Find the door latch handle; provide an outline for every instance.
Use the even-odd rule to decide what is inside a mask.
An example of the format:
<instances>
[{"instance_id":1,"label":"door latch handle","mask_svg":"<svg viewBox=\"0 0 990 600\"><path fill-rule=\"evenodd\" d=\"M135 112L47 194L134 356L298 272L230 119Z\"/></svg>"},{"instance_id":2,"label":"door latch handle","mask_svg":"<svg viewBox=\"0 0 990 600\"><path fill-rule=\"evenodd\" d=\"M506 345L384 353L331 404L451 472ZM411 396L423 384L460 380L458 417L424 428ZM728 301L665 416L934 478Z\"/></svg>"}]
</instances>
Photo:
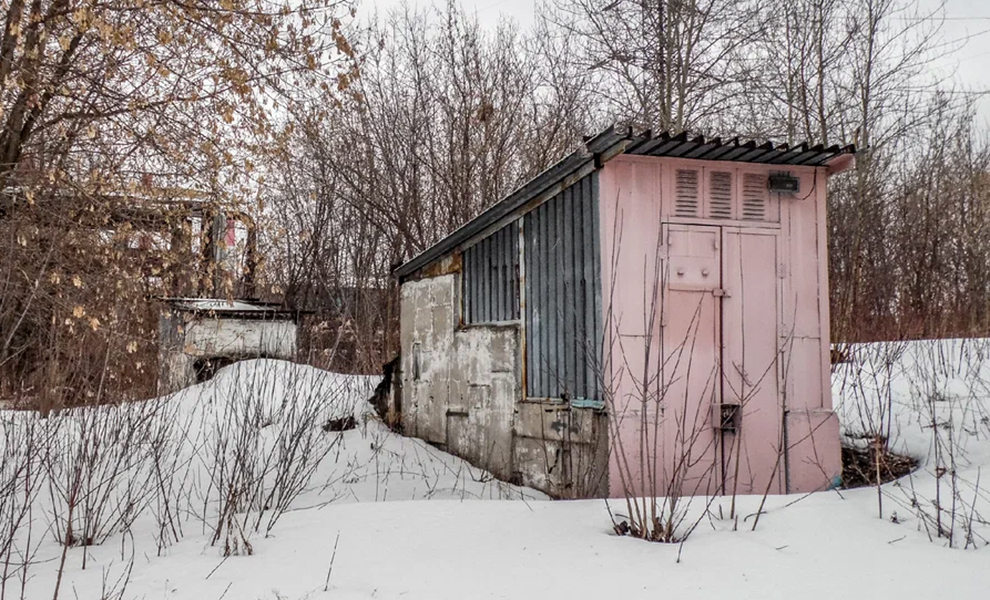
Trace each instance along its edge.
<instances>
[{"instance_id":1,"label":"door latch handle","mask_svg":"<svg viewBox=\"0 0 990 600\"><path fill-rule=\"evenodd\" d=\"M753 387L753 385L750 381L747 373L743 367L737 363L733 361L733 365L736 370L742 379L742 380L746 386Z\"/></svg>"}]
</instances>

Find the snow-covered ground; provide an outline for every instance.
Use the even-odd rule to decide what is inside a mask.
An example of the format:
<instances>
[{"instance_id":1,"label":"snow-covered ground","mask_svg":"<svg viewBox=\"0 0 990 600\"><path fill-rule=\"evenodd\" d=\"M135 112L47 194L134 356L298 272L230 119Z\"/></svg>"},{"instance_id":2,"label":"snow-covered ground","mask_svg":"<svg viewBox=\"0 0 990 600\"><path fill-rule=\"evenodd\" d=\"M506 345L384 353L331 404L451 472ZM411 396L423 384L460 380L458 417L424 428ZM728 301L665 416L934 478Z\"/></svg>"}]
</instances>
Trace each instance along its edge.
<instances>
[{"instance_id":1,"label":"snow-covered ground","mask_svg":"<svg viewBox=\"0 0 990 600\"><path fill-rule=\"evenodd\" d=\"M69 441L48 467L69 482L80 441L98 427L153 434L152 440L182 439L173 445L133 438L157 459L129 465L128 481L156 481L156 463L180 475L167 478L166 491L142 495L138 485L130 493L147 507L120 510L130 527L111 526L102 544L68 549L60 598L237 599L370 598L761 598L990 598L990 528L983 521L990 511L990 473L980 481L984 465L990 464L990 341L949 342L855 347L854 360L833 374L833 395L847 434L889 430L893 446L922 460L920 471L882 488L884 519L879 519L876 488L768 498L756 531L750 531L761 497L738 498L739 523L727 519L730 499L717 499L684 546L653 544L615 535L604 501L553 502L534 491L505 484L419 441L394 435L370 416L364 403L376 381L370 378L346 377L277 361L250 361L224 369L210 382L146 404L114 429L92 415L110 408L64 413L58 435ZM66 504L46 486L37 496L25 598L52 598L63 549L49 528ZM239 512L215 542L216 513L234 488L256 499L238 506L268 507L257 520ZM302 481L288 508L269 529L280 480ZM292 470L279 469L270 456L292 457L293 448L321 459ZM358 415L358 428L339 434L311 425L351 414ZM21 597L21 574L12 563L5 597ZM109 479L116 470L105 465L94 471ZM111 505L129 505L116 490ZM935 530L939 521L955 548ZM8 424L30 417L7 413ZM705 501L697 499L691 509L700 515ZM620 502L611 502L612 511L624 512ZM239 554L224 557L225 545ZM324 590L332 561L329 591Z\"/></svg>"}]
</instances>

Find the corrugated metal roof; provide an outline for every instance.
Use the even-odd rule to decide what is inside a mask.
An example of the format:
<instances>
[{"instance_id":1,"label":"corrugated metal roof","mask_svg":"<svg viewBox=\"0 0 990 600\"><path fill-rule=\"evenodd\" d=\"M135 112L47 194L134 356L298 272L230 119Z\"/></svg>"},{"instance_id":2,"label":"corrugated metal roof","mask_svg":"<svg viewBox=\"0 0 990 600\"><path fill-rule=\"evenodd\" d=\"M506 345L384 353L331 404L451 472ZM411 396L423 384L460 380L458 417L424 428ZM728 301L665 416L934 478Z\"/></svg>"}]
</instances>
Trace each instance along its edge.
<instances>
[{"instance_id":1,"label":"corrugated metal roof","mask_svg":"<svg viewBox=\"0 0 990 600\"><path fill-rule=\"evenodd\" d=\"M855 153L855 147L851 145L844 146L834 145L827 147L822 144L811 146L807 142L794 145L778 144L768 141L761 143L755 140L741 140L737 137L723 142L722 137L706 138L702 135L693 136L687 132L676 134L665 132L655 136L648 131L638 135L630 135L624 154L681 158L795 166L821 166L841 155Z\"/></svg>"},{"instance_id":2,"label":"corrugated metal roof","mask_svg":"<svg viewBox=\"0 0 990 600\"><path fill-rule=\"evenodd\" d=\"M592 165L595 170L619 154L793 166L824 166L840 156L856 154L855 146L795 144L775 144L771 141L743 140L737 137L724 141L721 137L709 138L684 131L678 133L664 132L655 135L649 131L636 134L630 129L617 129L613 126L596 135L585 139L584 146L535 177L514 192L420 254L395 269L394 275L401 278L411 275L421 268L445 256L486 229L561 183L567 186L567 180L583 169Z\"/></svg>"}]
</instances>

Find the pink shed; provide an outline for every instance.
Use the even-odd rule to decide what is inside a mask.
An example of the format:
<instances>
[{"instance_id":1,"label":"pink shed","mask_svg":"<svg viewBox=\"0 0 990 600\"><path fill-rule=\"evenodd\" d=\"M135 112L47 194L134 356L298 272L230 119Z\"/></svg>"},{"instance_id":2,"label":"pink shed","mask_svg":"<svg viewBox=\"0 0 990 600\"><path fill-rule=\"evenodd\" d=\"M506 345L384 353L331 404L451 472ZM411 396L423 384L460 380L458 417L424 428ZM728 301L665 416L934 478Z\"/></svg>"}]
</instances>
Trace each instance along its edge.
<instances>
[{"instance_id":1,"label":"pink shed","mask_svg":"<svg viewBox=\"0 0 990 600\"><path fill-rule=\"evenodd\" d=\"M787 493L815 491L830 486L841 473L838 421L832 409L829 380L829 327L826 234L826 182L831 167L791 167L621 155L605 165L601 172L600 199L606 394L612 413L609 494L642 493ZM798 192L782 193L767 189L770 175L784 172L798 179Z\"/></svg>"},{"instance_id":2,"label":"pink shed","mask_svg":"<svg viewBox=\"0 0 990 600\"><path fill-rule=\"evenodd\" d=\"M401 347L397 387L387 410L404 430L507 479L566 498L811 492L835 486L841 474L839 425L831 404L826 224L827 178L854 166L855 147L713 139L681 133L638 133L609 128L396 270L401 290Z\"/></svg>"}]
</instances>

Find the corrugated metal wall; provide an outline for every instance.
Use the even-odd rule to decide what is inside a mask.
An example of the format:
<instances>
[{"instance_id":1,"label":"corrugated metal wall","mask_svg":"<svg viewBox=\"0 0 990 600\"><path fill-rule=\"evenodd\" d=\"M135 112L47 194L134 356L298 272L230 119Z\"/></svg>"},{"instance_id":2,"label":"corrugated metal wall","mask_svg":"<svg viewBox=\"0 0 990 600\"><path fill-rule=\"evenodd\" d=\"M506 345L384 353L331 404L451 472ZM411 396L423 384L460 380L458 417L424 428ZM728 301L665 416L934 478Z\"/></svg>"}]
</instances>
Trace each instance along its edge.
<instances>
[{"instance_id":1,"label":"corrugated metal wall","mask_svg":"<svg viewBox=\"0 0 990 600\"><path fill-rule=\"evenodd\" d=\"M483 323L515 320L519 318L519 306L518 267L519 263L518 240L518 223L514 222L498 231L469 248L463 253L464 299L464 319L466 323Z\"/></svg>"},{"instance_id":2,"label":"corrugated metal wall","mask_svg":"<svg viewBox=\"0 0 990 600\"><path fill-rule=\"evenodd\" d=\"M524 216L525 250L526 364L528 397L561 398L565 393L572 399L601 400L599 371L601 336L601 283L598 205L598 174L594 172Z\"/></svg>"}]
</instances>

